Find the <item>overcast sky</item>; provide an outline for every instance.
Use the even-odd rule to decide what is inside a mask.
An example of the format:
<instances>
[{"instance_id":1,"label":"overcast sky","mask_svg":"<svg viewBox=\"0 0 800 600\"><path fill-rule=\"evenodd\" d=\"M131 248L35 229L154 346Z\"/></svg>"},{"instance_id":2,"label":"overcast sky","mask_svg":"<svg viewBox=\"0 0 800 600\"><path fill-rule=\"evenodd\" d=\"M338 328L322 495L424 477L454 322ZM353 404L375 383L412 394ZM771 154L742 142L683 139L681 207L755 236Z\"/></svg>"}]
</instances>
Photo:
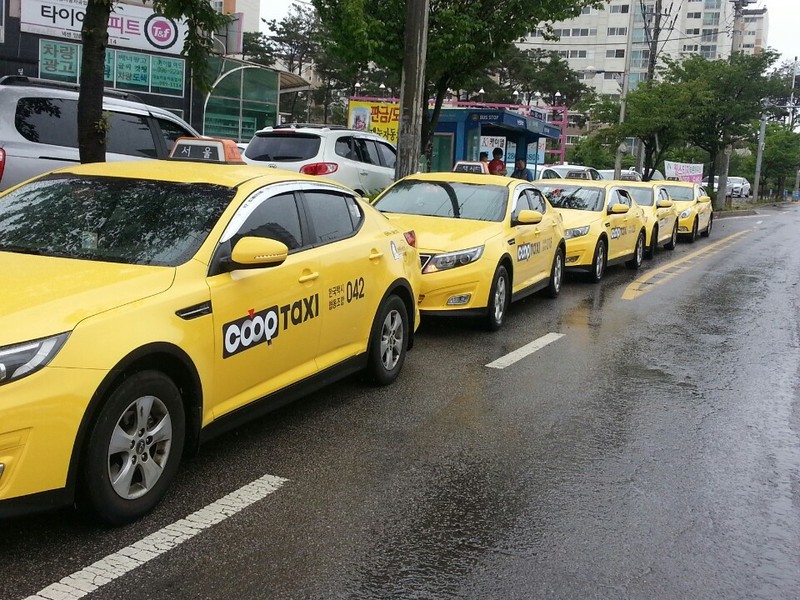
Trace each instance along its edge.
<instances>
[{"instance_id":1,"label":"overcast sky","mask_svg":"<svg viewBox=\"0 0 800 600\"><path fill-rule=\"evenodd\" d=\"M782 54L782 60L790 60L800 55L800 4L800 0L758 0L747 7L756 8L767 7L769 17L769 26L767 38L768 45ZM282 19L288 12L291 2L287 0L261 0L261 17L267 19ZM686 0L674 0L676 5ZM310 5L310 1L301 3Z\"/></svg>"}]
</instances>

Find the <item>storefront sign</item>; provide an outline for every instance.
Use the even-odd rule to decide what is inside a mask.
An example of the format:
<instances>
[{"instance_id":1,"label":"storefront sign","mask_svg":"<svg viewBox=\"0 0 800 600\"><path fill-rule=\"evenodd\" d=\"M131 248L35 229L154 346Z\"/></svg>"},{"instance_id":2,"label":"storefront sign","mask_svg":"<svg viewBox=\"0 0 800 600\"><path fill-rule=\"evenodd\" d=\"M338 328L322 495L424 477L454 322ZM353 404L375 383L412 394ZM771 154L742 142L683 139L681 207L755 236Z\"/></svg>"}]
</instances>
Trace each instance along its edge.
<instances>
[{"instance_id":1,"label":"storefront sign","mask_svg":"<svg viewBox=\"0 0 800 600\"><path fill-rule=\"evenodd\" d=\"M354 129L371 131L383 137L392 143L397 144L399 125L399 103L383 102L354 101L349 102L348 126Z\"/></svg>"},{"instance_id":2,"label":"storefront sign","mask_svg":"<svg viewBox=\"0 0 800 600\"><path fill-rule=\"evenodd\" d=\"M79 45L41 39L40 44L40 77L62 81L77 82L80 62L80 47Z\"/></svg>"},{"instance_id":3,"label":"storefront sign","mask_svg":"<svg viewBox=\"0 0 800 600\"><path fill-rule=\"evenodd\" d=\"M109 45L164 53L179 54L183 48L185 36L188 28L184 20L175 21L154 13L150 8L133 5L115 3L108 23ZM87 0L23 0L21 7L20 31L79 41Z\"/></svg>"}]
</instances>

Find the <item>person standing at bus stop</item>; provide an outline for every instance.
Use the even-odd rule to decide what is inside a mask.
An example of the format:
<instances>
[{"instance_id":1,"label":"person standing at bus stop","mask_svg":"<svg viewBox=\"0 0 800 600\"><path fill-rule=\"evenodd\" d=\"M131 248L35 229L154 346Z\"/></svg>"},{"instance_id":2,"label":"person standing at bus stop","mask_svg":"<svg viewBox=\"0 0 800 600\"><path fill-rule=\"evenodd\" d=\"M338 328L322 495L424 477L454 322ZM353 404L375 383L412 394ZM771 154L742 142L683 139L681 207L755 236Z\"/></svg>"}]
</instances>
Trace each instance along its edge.
<instances>
[{"instance_id":1,"label":"person standing at bus stop","mask_svg":"<svg viewBox=\"0 0 800 600\"><path fill-rule=\"evenodd\" d=\"M492 153L493 159L489 162L488 166L490 174L506 176L506 168L505 163L502 158L503 156L503 151L500 147L495 147Z\"/></svg>"},{"instance_id":2,"label":"person standing at bus stop","mask_svg":"<svg viewBox=\"0 0 800 600\"><path fill-rule=\"evenodd\" d=\"M512 172L511 177L525 180L530 182L533 181L533 175L530 169L526 168L526 162L524 158L518 158L515 162L515 170Z\"/></svg>"}]
</instances>

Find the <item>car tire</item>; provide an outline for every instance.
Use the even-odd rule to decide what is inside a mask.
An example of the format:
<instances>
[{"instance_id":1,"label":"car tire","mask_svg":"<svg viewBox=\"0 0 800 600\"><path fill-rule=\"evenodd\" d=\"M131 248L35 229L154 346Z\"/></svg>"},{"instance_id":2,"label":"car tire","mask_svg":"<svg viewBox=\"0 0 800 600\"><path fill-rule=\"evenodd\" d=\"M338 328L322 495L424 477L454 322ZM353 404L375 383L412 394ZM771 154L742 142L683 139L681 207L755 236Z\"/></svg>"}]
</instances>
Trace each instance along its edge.
<instances>
[{"instance_id":1,"label":"car tire","mask_svg":"<svg viewBox=\"0 0 800 600\"><path fill-rule=\"evenodd\" d=\"M673 229L671 237L669 241L665 244L664 248L671 251L674 250L677 244L678 234L678 225L676 219Z\"/></svg>"},{"instance_id":2,"label":"car tire","mask_svg":"<svg viewBox=\"0 0 800 600\"><path fill-rule=\"evenodd\" d=\"M404 302L397 295L391 295L385 300L378 312L372 330L372 336L369 346L369 354L367 372L369 379L376 385L385 386L390 384L397 379L405 360L408 345L409 325L408 311Z\"/></svg>"},{"instance_id":3,"label":"car tire","mask_svg":"<svg viewBox=\"0 0 800 600\"><path fill-rule=\"evenodd\" d=\"M564 258L565 253L563 248L559 246L556 251L553 261L551 271L549 283L546 292L547 296L551 298L556 298L560 293L563 282L565 269Z\"/></svg>"},{"instance_id":4,"label":"car tire","mask_svg":"<svg viewBox=\"0 0 800 600\"><path fill-rule=\"evenodd\" d=\"M490 331L498 331L503 325L510 302L511 286L511 281L506 267L502 265L498 265L493 278L487 305L487 313L485 321L486 328Z\"/></svg>"},{"instance_id":5,"label":"car tire","mask_svg":"<svg viewBox=\"0 0 800 600\"><path fill-rule=\"evenodd\" d=\"M589 277L590 282L595 283L600 282L605 272L607 261L607 248L605 238L601 237L598 241L594 253L593 260Z\"/></svg>"},{"instance_id":6,"label":"car tire","mask_svg":"<svg viewBox=\"0 0 800 600\"><path fill-rule=\"evenodd\" d=\"M626 267L630 269L638 269L642 266L645 251L644 248L646 239L645 232L642 230L638 236L634 252L633 258L625 262Z\"/></svg>"},{"instance_id":7,"label":"car tire","mask_svg":"<svg viewBox=\"0 0 800 600\"><path fill-rule=\"evenodd\" d=\"M646 258L651 259L655 257L657 251L658 243L658 227L654 226L651 236L651 243L646 252L645 255Z\"/></svg>"},{"instance_id":8,"label":"car tire","mask_svg":"<svg viewBox=\"0 0 800 600\"><path fill-rule=\"evenodd\" d=\"M709 221L707 226L705 230L701 233L702 237L708 237L710 236L713 225L713 215L709 216Z\"/></svg>"},{"instance_id":9,"label":"car tire","mask_svg":"<svg viewBox=\"0 0 800 600\"><path fill-rule=\"evenodd\" d=\"M695 218L692 229L688 241L690 243L694 243L698 238L698 220L699 219Z\"/></svg>"},{"instance_id":10,"label":"car tire","mask_svg":"<svg viewBox=\"0 0 800 600\"><path fill-rule=\"evenodd\" d=\"M90 431L82 463L81 504L95 517L108 524L121 525L136 520L152 510L165 494L179 466L185 438L185 412L180 391L171 379L159 371L149 370L136 373L128 377L108 395Z\"/></svg>"}]
</instances>

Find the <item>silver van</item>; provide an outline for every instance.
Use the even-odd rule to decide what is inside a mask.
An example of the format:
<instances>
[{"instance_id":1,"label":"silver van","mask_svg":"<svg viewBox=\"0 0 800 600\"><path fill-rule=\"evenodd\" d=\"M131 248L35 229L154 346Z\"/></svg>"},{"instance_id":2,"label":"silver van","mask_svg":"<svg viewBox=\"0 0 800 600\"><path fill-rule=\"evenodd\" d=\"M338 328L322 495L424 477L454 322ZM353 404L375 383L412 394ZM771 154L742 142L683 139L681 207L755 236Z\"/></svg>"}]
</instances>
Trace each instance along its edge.
<instances>
[{"instance_id":1,"label":"silver van","mask_svg":"<svg viewBox=\"0 0 800 600\"><path fill-rule=\"evenodd\" d=\"M77 122L78 87L73 84L66 84L21 76L0 77L0 190L4 190L34 176L79 162ZM166 158L177 137L200 135L178 116L166 110L145 104L129 93L106 90L102 106L109 116L109 129L107 139L107 161Z\"/></svg>"}]
</instances>

